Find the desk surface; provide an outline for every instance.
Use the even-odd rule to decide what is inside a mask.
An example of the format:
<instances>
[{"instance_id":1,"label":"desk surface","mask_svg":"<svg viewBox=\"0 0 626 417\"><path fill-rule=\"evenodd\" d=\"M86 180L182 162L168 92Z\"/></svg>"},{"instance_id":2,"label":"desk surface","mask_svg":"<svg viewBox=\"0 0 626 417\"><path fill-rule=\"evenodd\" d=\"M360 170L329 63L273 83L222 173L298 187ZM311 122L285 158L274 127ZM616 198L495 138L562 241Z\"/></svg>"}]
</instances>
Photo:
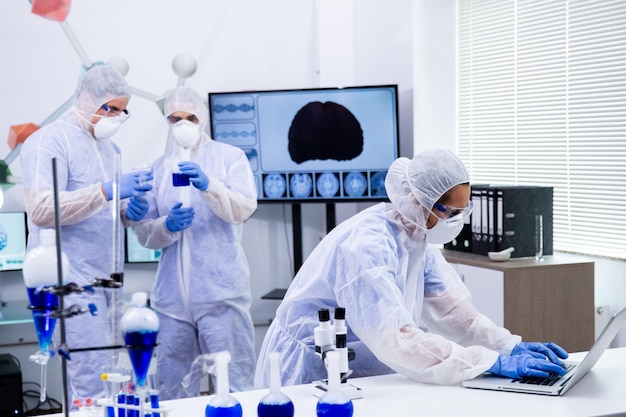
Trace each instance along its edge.
<instances>
[{"instance_id":1,"label":"desk surface","mask_svg":"<svg viewBox=\"0 0 626 417\"><path fill-rule=\"evenodd\" d=\"M595 263L590 260L585 260L561 254L555 255L545 256L542 262L535 262L533 258L513 258L504 262L491 261L487 256L453 250L443 249L442 253L448 262L457 263L461 263L473 266L503 271L519 269L520 268L551 268L560 267L568 265L575 267L584 264L592 265Z\"/></svg>"},{"instance_id":2,"label":"desk surface","mask_svg":"<svg viewBox=\"0 0 626 417\"><path fill-rule=\"evenodd\" d=\"M592 370L563 397L552 397L529 394L520 394L469 389L459 386L439 386L416 383L398 374L352 379L351 383L363 389L364 398L353 401L354 407L354 417L431 415L444 416L478 415L485 416L519 416L548 415L552 417L565 416L569 417L584 416L626 416L626 348L608 349ZM312 394L312 385L284 387L282 391L294 401L296 417L316 417L315 411L317 400ZM208 400L207 396L162 402L162 406L171 410L169 417L202 416ZM256 409L259 401L269 390L257 390L233 394L241 403L244 417L257 417ZM585 353L571 354L573 360L580 360ZM78 413L71 413L72 417L78 417Z\"/></svg>"}]
</instances>

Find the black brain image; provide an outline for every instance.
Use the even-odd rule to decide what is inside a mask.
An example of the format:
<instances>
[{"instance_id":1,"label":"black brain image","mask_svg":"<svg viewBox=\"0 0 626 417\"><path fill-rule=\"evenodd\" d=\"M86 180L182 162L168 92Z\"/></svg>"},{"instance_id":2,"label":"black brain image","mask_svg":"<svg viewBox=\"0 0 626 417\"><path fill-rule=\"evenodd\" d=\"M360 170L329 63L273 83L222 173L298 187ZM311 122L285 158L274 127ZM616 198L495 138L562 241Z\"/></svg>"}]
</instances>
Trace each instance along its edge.
<instances>
[{"instance_id":1,"label":"black brain image","mask_svg":"<svg viewBox=\"0 0 626 417\"><path fill-rule=\"evenodd\" d=\"M315 159L324 160L330 159L339 160L350 160L360 155L363 149L363 133L360 123L352 113L345 107L339 104L329 101L324 103L320 102L310 102L299 110L293 120L288 133L289 143L288 148L292 160L299 164L306 161Z\"/></svg>"}]
</instances>

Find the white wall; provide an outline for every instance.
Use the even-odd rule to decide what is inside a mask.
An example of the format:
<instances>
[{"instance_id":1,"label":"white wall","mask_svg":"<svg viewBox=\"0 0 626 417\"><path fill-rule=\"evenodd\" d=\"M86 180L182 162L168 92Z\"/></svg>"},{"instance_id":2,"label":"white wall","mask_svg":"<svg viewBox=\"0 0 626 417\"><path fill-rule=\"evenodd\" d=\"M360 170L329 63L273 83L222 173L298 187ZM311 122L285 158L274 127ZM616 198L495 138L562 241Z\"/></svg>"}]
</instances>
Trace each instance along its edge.
<instances>
[{"instance_id":1,"label":"white wall","mask_svg":"<svg viewBox=\"0 0 626 417\"><path fill-rule=\"evenodd\" d=\"M132 116L114 139L122 149L122 169L127 172L133 165L154 160L166 150L166 125L154 101L176 86L178 79L171 67L172 59L179 53L191 54L198 62L197 72L184 83L202 92L392 84L399 85L401 153L411 157L413 150L413 0L382 2L378 0L286 0L213 2L192 0L109 0L105 2L74 1L66 23L78 42L75 48L58 23L32 14L28 0L3 2L0 20L0 53L3 62L0 83L0 132L8 132L11 125L26 123L41 124L72 96L84 61L106 61L115 56L126 58L130 68L126 81L137 91L128 106ZM275 288L288 286L293 274L291 214L289 204L262 204L244 228L243 244L250 265L253 297L252 313L259 330L257 344L261 342L264 327L273 316L279 301L261 300L260 296ZM302 206L304 256L308 254L326 233L324 204L307 204ZM153 281L156 264L126 265L124 293L149 289ZM0 277L1 300L27 304L20 272L5 272ZM7 349L21 356L25 379L38 381L37 367L26 360L30 347L16 345ZM19 183L5 194L4 211L24 210L22 190ZM342 221L370 204L341 203L336 206L337 221ZM22 176L18 158L9 166L14 175ZM0 141L0 159L8 155L10 150L4 141ZM61 398L54 390L50 395Z\"/></svg>"}]
</instances>

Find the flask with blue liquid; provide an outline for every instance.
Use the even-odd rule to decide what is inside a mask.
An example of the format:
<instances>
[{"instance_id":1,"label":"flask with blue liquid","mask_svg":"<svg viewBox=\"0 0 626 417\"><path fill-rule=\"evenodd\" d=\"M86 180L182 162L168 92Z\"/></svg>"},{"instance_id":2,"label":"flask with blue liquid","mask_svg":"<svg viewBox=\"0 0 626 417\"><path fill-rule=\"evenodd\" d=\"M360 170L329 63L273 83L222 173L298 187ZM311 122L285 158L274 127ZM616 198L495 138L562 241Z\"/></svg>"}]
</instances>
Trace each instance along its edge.
<instances>
[{"instance_id":1,"label":"flask with blue liquid","mask_svg":"<svg viewBox=\"0 0 626 417\"><path fill-rule=\"evenodd\" d=\"M257 409L257 413L258 417L294 417L294 405L290 398L281 391L280 368L280 356L278 352L271 352L269 355L270 379L270 392L260 400Z\"/></svg>"},{"instance_id":2,"label":"flask with blue liquid","mask_svg":"<svg viewBox=\"0 0 626 417\"><path fill-rule=\"evenodd\" d=\"M326 353L326 357L328 374L328 391L321 396L318 400L316 408L316 415L319 417L352 417L353 413L353 404L351 399L341 388L340 363L339 353L333 350Z\"/></svg>"},{"instance_id":3,"label":"flask with blue liquid","mask_svg":"<svg viewBox=\"0 0 626 417\"><path fill-rule=\"evenodd\" d=\"M142 292L134 292L131 298L131 306L123 315L120 322L121 329L131 362L136 377L137 385L141 388L145 387L146 378L148 373L149 367L159 330L159 320L155 312L147 306L148 293Z\"/></svg>"},{"instance_id":4,"label":"flask with blue liquid","mask_svg":"<svg viewBox=\"0 0 626 417\"><path fill-rule=\"evenodd\" d=\"M229 393L228 364L231 358L229 351L217 352L215 357L216 365L216 376L217 382L216 393L210 399L205 409L205 417L242 417L242 407L238 400Z\"/></svg>"},{"instance_id":5,"label":"flask with blue liquid","mask_svg":"<svg viewBox=\"0 0 626 417\"><path fill-rule=\"evenodd\" d=\"M40 401L44 402L46 398L47 363L52 353L50 348L57 319L52 315L58 308L59 303L58 296L47 290L58 285L58 279L56 239L56 233L54 229L41 229L39 233L40 245L29 252L25 259L22 272L29 299L30 307L40 349L36 354L32 355L30 359L41 366L41 382ZM66 255L62 252L61 259L62 282L66 283L66 274L70 272L69 261Z\"/></svg>"}]
</instances>

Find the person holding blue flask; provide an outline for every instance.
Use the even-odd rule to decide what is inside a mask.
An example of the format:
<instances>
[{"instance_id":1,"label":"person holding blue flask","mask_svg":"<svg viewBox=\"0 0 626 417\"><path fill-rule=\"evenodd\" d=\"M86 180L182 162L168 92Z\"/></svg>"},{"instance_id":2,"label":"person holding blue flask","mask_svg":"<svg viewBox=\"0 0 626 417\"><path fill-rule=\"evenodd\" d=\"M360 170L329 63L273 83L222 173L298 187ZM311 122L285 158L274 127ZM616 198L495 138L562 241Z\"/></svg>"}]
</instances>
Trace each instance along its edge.
<instances>
[{"instance_id":1,"label":"person holding blue flask","mask_svg":"<svg viewBox=\"0 0 626 417\"><path fill-rule=\"evenodd\" d=\"M120 156L120 148L110 139L130 116L127 106L131 96L131 90L122 75L110 65L96 65L85 73L75 90L73 106L68 113L32 134L23 144L20 155L29 234L27 248L28 253L41 246L41 229L55 228L55 213L52 160L55 159L59 199L62 250L68 255L70 268L65 280L82 286L90 284L97 278L108 278L112 272L113 210L113 180L115 176L115 160ZM87 311L90 304L96 305L98 315L94 317L88 314L77 315L66 321L66 342L69 349L109 346L113 343L109 312L113 310L113 292L121 289L96 288L93 294L86 292L65 296L65 306L76 305ZM102 397L105 392L99 375L111 363L111 352L106 350L75 352L67 363L70 392L78 399ZM119 236L123 236L123 227L142 219L148 210L148 203L143 194L152 188L150 173L141 181L139 172L121 175L119 186L121 203L120 212L121 219ZM120 240L118 256L122 258L123 242ZM58 331L55 336L58 344Z\"/></svg>"},{"instance_id":2,"label":"person holding blue flask","mask_svg":"<svg viewBox=\"0 0 626 417\"><path fill-rule=\"evenodd\" d=\"M158 314L160 323L157 352L157 371L159 378L159 391L161 400L199 396L201 372L194 373L187 387L181 384L197 356L228 350L232 358L229 368L230 392L252 389L255 363L254 332L250 311L251 299L248 264L241 243L243 224L257 209L257 192L252 171L245 153L239 148L212 140L204 131L208 121L208 109L199 94L192 89L181 86L173 90L164 101L164 114L174 140L170 151L152 163L154 189L146 195L150 208L144 220L132 226L140 244L148 248L163 249L151 295L151 305Z\"/></svg>"},{"instance_id":3,"label":"person holding blue flask","mask_svg":"<svg viewBox=\"0 0 626 417\"><path fill-rule=\"evenodd\" d=\"M353 378L397 372L419 382L438 384L454 384L486 372L509 377L547 376L551 373L565 374L560 361L569 354L555 343L523 342L520 337L495 324L472 305L470 293L453 267L447 263L438 246L449 242L457 236L472 210L468 172L458 157L448 150L430 149L415 155L412 159L400 158L391 163L385 182L390 202L380 203L358 213L332 230L311 253L292 282L267 332L259 354L258 363L263 365L272 351L281 353L281 375L283 385L305 384L325 378L326 370L315 349L314 330L318 324L318 311L322 308L334 309L340 306L344 308L348 347L355 351L355 359L349 363ZM264 366L256 366L255 388L267 387L270 377Z\"/></svg>"}]
</instances>

